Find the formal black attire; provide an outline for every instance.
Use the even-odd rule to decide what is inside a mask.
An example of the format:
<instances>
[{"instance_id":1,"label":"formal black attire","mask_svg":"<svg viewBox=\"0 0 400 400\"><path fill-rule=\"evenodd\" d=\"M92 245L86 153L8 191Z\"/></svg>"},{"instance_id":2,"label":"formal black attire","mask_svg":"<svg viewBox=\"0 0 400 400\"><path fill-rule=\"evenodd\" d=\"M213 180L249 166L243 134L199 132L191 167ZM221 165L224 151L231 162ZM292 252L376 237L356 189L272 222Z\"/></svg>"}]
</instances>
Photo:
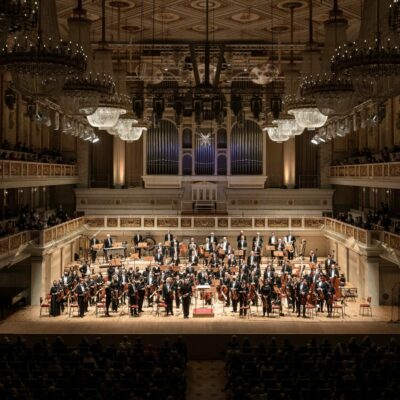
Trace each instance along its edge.
<instances>
[{"instance_id":1,"label":"formal black attire","mask_svg":"<svg viewBox=\"0 0 400 400\"><path fill-rule=\"evenodd\" d=\"M263 316L265 316L266 312L268 317L272 309L272 302L271 304L272 296L272 286L269 284L265 284L260 288L260 293L262 297L263 309Z\"/></svg>"},{"instance_id":2,"label":"formal black attire","mask_svg":"<svg viewBox=\"0 0 400 400\"><path fill-rule=\"evenodd\" d=\"M79 315L81 317L83 317L85 312L85 299L86 287L84 284L80 283L76 286L76 288L75 290L78 297Z\"/></svg>"},{"instance_id":3,"label":"formal black attire","mask_svg":"<svg viewBox=\"0 0 400 400\"><path fill-rule=\"evenodd\" d=\"M109 308L111 304L112 300L112 290L110 286L107 286L105 290L106 306L106 316L109 316Z\"/></svg>"},{"instance_id":4,"label":"formal black attire","mask_svg":"<svg viewBox=\"0 0 400 400\"><path fill-rule=\"evenodd\" d=\"M182 304L184 316L184 318L189 318L190 308L191 299L192 293L192 286L189 284L183 283L180 287L180 292L182 300Z\"/></svg>"},{"instance_id":5,"label":"formal black attire","mask_svg":"<svg viewBox=\"0 0 400 400\"><path fill-rule=\"evenodd\" d=\"M169 314L173 315L173 297L174 289L172 284L168 285L170 284L165 283L162 290L163 296L166 306L166 311L167 317Z\"/></svg>"},{"instance_id":6,"label":"formal black attire","mask_svg":"<svg viewBox=\"0 0 400 400\"><path fill-rule=\"evenodd\" d=\"M97 250L95 246L100 243L98 239L97 238L94 238L90 239L90 247L91 257L92 263L95 263L97 258Z\"/></svg>"},{"instance_id":7,"label":"formal black attire","mask_svg":"<svg viewBox=\"0 0 400 400\"><path fill-rule=\"evenodd\" d=\"M231 288L231 297L233 309L233 312L237 312L237 307L239 299L239 295L240 285L238 281L237 280L233 280L231 283L230 290Z\"/></svg>"},{"instance_id":8,"label":"formal black attire","mask_svg":"<svg viewBox=\"0 0 400 400\"><path fill-rule=\"evenodd\" d=\"M142 242L143 242L143 236L138 233L134 235L133 239L132 239L135 246L135 251L137 251L139 256L140 258L141 256L142 249L138 248L138 244Z\"/></svg>"},{"instance_id":9,"label":"formal black attire","mask_svg":"<svg viewBox=\"0 0 400 400\"><path fill-rule=\"evenodd\" d=\"M59 293L61 289L58 285L55 286L53 285L50 290L51 298L50 311L50 315L55 317L60 315L60 303L58 297Z\"/></svg>"},{"instance_id":10,"label":"formal black attire","mask_svg":"<svg viewBox=\"0 0 400 400\"><path fill-rule=\"evenodd\" d=\"M297 299L296 297L297 303L297 312L299 317L302 312L303 317L305 317L306 303L306 297L309 290L309 289L308 285L302 282L297 284Z\"/></svg>"},{"instance_id":11,"label":"formal black attire","mask_svg":"<svg viewBox=\"0 0 400 400\"><path fill-rule=\"evenodd\" d=\"M240 308L240 314L238 315L247 315L248 299L249 293L249 289L246 284L246 286L242 287L239 288L239 292Z\"/></svg>"},{"instance_id":12,"label":"formal black attire","mask_svg":"<svg viewBox=\"0 0 400 400\"><path fill-rule=\"evenodd\" d=\"M128 286L128 294L130 309L130 314L133 316L138 316L138 300L139 294L138 296L138 291L134 283L130 282Z\"/></svg>"},{"instance_id":13,"label":"formal black attire","mask_svg":"<svg viewBox=\"0 0 400 400\"><path fill-rule=\"evenodd\" d=\"M113 243L111 236L109 239L108 237L104 239L103 246L103 251L105 259L108 260L108 253L107 249L111 248Z\"/></svg>"}]
</instances>

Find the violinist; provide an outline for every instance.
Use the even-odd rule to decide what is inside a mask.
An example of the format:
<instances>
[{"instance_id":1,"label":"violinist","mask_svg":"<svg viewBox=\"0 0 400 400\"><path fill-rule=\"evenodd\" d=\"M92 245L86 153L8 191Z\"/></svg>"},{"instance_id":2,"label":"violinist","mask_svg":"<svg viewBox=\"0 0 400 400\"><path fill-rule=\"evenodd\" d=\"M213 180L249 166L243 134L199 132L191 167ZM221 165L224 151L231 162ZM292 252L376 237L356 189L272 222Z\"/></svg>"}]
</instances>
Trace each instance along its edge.
<instances>
[{"instance_id":1,"label":"violinist","mask_svg":"<svg viewBox=\"0 0 400 400\"><path fill-rule=\"evenodd\" d=\"M220 261L216 253L212 253L211 260L210 258L209 265L213 268L215 268L219 266L220 262Z\"/></svg>"},{"instance_id":2,"label":"violinist","mask_svg":"<svg viewBox=\"0 0 400 400\"><path fill-rule=\"evenodd\" d=\"M179 292L182 299L182 304L184 316L185 319L188 319L189 317L192 292L192 287L190 283L190 279L189 278L185 278L183 282L179 287Z\"/></svg>"},{"instance_id":3,"label":"violinist","mask_svg":"<svg viewBox=\"0 0 400 400\"><path fill-rule=\"evenodd\" d=\"M59 299L60 297L60 293L62 293L62 291L57 280L53 280L53 285L50 289L51 300L50 307L50 315L54 317L59 316L60 314L60 303Z\"/></svg>"},{"instance_id":4,"label":"violinist","mask_svg":"<svg viewBox=\"0 0 400 400\"><path fill-rule=\"evenodd\" d=\"M157 281L154 277L152 273L148 272L145 276L145 274L143 274L144 281L145 280L147 295L148 306L152 308L153 302L154 293L158 286L158 282Z\"/></svg>"},{"instance_id":5,"label":"violinist","mask_svg":"<svg viewBox=\"0 0 400 400\"><path fill-rule=\"evenodd\" d=\"M110 317L109 310L112 300L112 295L111 282L109 281L108 280L105 284L105 291L106 307L106 311L105 315L106 317Z\"/></svg>"},{"instance_id":6,"label":"violinist","mask_svg":"<svg viewBox=\"0 0 400 400\"><path fill-rule=\"evenodd\" d=\"M255 268L259 266L260 262L260 256L256 254L256 251L254 250L253 249L247 259L247 265L251 266L249 267L251 268Z\"/></svg>"},{"instance_id":7,"label":"violinist","mask_svg":"<svg viewBox=\"0 0 400 400\"><path fill-rule=\"evenodd\" d=\"M325 275L321 275L318 280L316 286L316 290L318 297L318 301L317 312L319 312L323 313L324 306L325 300L325 296L328 290L328 284Z\"/></svg>"},{"instance_id":8,"label":"violinist","mask_svg":"<svg viewBox=\"0 0 400 400\"><path fill-rule=\"evenodd\" d=\"M63 286L66 287L71 288L72 281L72 277L67 273L69 272L64 272L64 274L61 279L62 283Z\"/></svg>"},{"instance_id":9,"label":"violinist","mask_svg":"<svg viewBox=\"0 0 400 400\"><path fill-rule=\"evenodd\" d=\"M233 311L235 314L237 311L237 307L239 299L239 290L240 286L235 276L232 277L232 282L230 287L231 291L231 297L232 301Z\"/></svg>"},{"instance_id":10,"label":"violinist","mask_svg":"<svg viewBox=\"0 0 400 400\"><path fill-rule=\"evenodd\" d=\"M169 314L174 315L173 310L173 299L174 295L173 280L171 277L168 277L163 285L162 289L162 293L166 307L166 315L168 316Z\"/></svg>"},{"instance_id":11,"label":"violinist","mask_svg":"<svg viewBox=\"0 0 400 400\"><path fill-rule=\"evenodd\" d=\"M271 263L268 263L266 268L264 271L264 277L263 275L264 281L270 280L272 284L273 285L275 281L275 269L272 265Z\"/></svg>"},{"instance_id":12,"label":"violinist","mask_svg":"<svg viewBox=\"0 0 400 400\"><path fill-rule=\"evenodd\" d=\"M222 276L224 277L220 279L221 291L225 294L226 298L226 307L229 307L230 305L230 293L231 281L230 276L228 272L224 272L226 273Z\"/></svg>"},{"instance_id":13,"label":"violinist","mask_svg":"<svg viewBox=\"0 0 400 400\"><path fill-rule=\"evenodd\" d=\"M197 252L198 251L194 250L191 253L190 257L189 255L189 263L193 266L197 266L199 261L198 258Z\"/></svg>"},{"instance_id":14,"label":"violinist","mask_svg":"<svg viewBox=\"0 0 400 400\"><path fill-rule=\"evenodd\" d=\"M326 283L326 289L324 293L326 306L327 306L328 316L328 317L332 317L333 304L335 292L335 289L333 285L330 281L327 280Z\"/></svg>"},{"instance_id":15,"label":"violinist","mask_svg":"<svg viewBox=\"0 0 400 400\"><path fill-rule=\"evenodd\" d=\"M135 316L135 317L139 316L138 307L139 309L138 302L139 297L138 290L135 280L128 283L128 295L130 312L131 316Z\"/></svg>"},{"instance_id":16,"label":"violinist","mask_svg":"<svg viewBox=\"0 0 400 400\"><path fill-rule=\"evenodd\" d=\"M240 284L239 294L240 306L240 311L239 315L242 316L246 316L247 314L248 303L249 289L248 284L246 280L242 280Z\"/></svg>"},{"instance_id":17,"label":"violinist","mask_svg":"<svg viewBox=\"0 0 400 400\"><path fill-rule=\"evenodd\" d=\"M271 304L272 296L272 290L273 292L271 281L269 280L263 280L262 283L262 287L261 285L260 292L261 296L263 305L263 318L267 312L267 317L269 317L269 313L271 312L272 308L272 302Z\"/></svg>"}]
</instances>

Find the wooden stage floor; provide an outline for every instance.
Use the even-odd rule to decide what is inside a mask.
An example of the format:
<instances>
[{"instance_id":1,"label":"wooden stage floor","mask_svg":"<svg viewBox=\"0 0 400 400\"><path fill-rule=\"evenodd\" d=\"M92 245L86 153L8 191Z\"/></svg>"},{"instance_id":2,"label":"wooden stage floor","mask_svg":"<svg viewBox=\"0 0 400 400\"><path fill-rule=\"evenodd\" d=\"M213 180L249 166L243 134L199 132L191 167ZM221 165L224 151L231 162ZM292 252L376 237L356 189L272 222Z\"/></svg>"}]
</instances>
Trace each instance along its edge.
<instances>
[{"instance_id":1,"label":"wooden stage floor","mask_svg":"<svg viewBox=\"0 0 400 400\"><path fill-rule=\"evenodd\" d=\"M359 301L348 301L345 310L345 317L328 318L326 312L322 314L318 313L316 318L297 318L296 314L288 315L284 309L285 317L262 317L262 308L252 307L252 315L248 317L241 317L231 312L231 308L225 308L225 315L219 302L214 306L215 318L194 318L184 319L181 310L174 308L175 315L167 317L163 314L157 317L151 308L144 308L144 312L137 318L126 315L113 314L108 318L103 316L95 317L94 307L89 308L89 312L83 318L75 317L69 317L65 314L58 317L39 316L39 306L30 306L16 312L0 323L0 335L29 334L43 334L104 335L111 334L170 335L179 334L186 335L253 334L257 335L270 334L276 335L283 334L321 334L325 335L356 334L400 334L400 324L390 323L392 309L388 306L372 307L373 316L359 316ZM397 307L393 317L397 318Z\"/></svg>"}]
</instances>

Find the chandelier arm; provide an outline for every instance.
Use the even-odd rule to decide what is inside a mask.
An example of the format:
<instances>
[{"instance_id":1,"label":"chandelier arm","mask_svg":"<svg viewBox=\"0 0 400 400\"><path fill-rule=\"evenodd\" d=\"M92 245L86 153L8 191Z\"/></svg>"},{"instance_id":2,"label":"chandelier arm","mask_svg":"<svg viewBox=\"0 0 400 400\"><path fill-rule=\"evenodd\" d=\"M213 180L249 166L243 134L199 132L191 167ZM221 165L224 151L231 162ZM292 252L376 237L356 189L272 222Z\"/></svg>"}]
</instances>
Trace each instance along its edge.
<instances>
[{"instance_id":1,"label":"chandelier arm","mask_svg":"<svg viewBox=\"0 0 400 400\"><path fill-rule=\"evenodd\" d=\"M220 77L220 75L224 58L225 46L223 43L222 45L220 45L219 55L218 62L216 69L214 80L214 87L217 87L219 83Z\"/></svg>"}]
</instances>

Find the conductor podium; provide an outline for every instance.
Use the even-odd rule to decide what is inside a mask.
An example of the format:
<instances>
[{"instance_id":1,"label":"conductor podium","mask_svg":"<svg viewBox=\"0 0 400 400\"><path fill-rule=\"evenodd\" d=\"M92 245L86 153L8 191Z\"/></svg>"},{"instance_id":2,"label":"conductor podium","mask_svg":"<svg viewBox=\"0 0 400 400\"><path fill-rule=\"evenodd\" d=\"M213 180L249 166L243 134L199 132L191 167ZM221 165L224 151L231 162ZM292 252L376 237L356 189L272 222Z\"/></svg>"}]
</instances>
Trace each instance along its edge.
<instances>
[{"instance_id":1,"label":"conductor podium","mask_svg":"<svg viewBox=\"0 0 400 400\"><path fill-rule=\"evenodd\" d=\"M212 306L207 306L205 303L205 295L206 293L211 291L211 286L209 285L197 285L196 288L196 292L197 292L202 293L203 302L202 307L197 307L197 293L196 293L195 300L195 306L193 310L193 318L213 318L215 315Z\"/></svg>"}]
</instances>

